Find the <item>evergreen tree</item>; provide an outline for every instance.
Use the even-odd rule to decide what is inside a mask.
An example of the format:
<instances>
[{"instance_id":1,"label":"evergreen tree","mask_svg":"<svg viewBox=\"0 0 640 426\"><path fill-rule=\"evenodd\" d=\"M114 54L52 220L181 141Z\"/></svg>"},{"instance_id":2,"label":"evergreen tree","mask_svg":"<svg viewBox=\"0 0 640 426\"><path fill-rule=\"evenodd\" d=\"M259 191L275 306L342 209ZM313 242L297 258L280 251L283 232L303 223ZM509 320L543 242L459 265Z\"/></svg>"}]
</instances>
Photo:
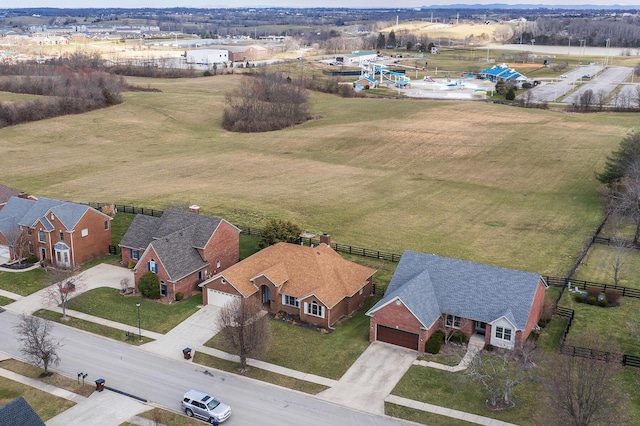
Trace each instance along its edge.
<instances>
[{"instance_id":1,"label":"evergreen tree","mask_svg":"<svg viewBox=\"0 0 640 426\"><path fill-rule=\"evenodd\" d=\"M640 162L640 134L636 133L632 133L621 141L619 149L611 154L607 159L603 173L597 173L596 177L601 183L610 184L627 175L631 166L636 163Z\"/></svg>"}]
</instances>

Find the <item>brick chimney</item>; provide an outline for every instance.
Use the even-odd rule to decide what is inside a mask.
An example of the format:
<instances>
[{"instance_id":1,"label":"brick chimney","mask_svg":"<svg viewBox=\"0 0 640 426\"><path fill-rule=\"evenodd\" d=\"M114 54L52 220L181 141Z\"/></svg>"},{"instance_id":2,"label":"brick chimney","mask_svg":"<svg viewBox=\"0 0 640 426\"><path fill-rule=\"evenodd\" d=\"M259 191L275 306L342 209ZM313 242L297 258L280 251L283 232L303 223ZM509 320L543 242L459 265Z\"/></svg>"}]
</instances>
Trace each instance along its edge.
<instances>
[{"instance_id":1,"label":"brick chimney","mask_svg":"<svg viewBox=\"0 0 640 426\"><path fill-rule=\"evenodd\" d=\"M29 198L29 195L25 192L21 192L18 194L18 198L27 199Z\"/></svg>"},{"instance_id":2,"label":"brick chimney","mask_svg":"<svg viewBox=\"0 0 640 426\"><path fill-rule=\"evenodd\" d=\"M194 204L189 207L189 211L192 213L197 214L199 214L200 210L200 206Z\"/></svg>"},{"instance_id":3,"label":"brick chimney","mask_svg":"<svg viewBox=\"0 0 640 426\"><path fill-rule=\"evenodd\" d=\"M330 246L331 240L331 238L329 234L327 233L323 233L320 237L320 241L321 245L323 243L329 246Z\"/></svg>"}]
</instances>

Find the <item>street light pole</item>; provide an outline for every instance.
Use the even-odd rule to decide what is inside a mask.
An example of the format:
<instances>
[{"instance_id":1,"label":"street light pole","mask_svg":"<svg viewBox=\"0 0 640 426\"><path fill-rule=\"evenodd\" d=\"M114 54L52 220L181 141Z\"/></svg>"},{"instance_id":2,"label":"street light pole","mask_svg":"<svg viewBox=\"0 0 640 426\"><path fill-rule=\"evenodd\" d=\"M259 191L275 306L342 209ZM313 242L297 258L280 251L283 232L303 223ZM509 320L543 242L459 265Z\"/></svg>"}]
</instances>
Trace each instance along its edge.
<instances>
[{"instance_id":1,"label":"street light pole","mask_svg":"<svg viewBox=\"0 0 640 426\"><path fill-rule=\"evenodd\" d=\"M139 339L139 342L142 342L141 331L140 312L140 302L136 302L138 318Z\"/></svg>"}]
</instances>

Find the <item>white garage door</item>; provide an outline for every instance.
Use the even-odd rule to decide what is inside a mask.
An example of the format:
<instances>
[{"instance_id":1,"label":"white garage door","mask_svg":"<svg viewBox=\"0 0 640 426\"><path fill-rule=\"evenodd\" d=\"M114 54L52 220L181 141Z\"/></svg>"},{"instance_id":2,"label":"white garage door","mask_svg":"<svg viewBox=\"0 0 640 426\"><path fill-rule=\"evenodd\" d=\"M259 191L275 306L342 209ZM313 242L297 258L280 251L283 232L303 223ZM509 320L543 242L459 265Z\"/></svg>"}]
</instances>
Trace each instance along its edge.
<instances>
[{"instance_id":1,"label":"white garage door","mask_svg":"<svg viewBox=\"0 0 640 426\"><path fill-rule=\"evenodd\" d=\"M212 289L208 289L208 304L220 307L224 307L228 302L233 301L239 299L239 296L230 295L230 294L222 292Z\"/></svg>"},{"instance_id":2,"label":"white garage door","mask_svg":"<svg viewBox=\"0 0 640 426\"><path fill-rule=\"evenodd\" d=\"M9 247L4 245L0 245L0 258L4 258L8 259L10 256L10 254Z\"/></svg>"}]
</instances>

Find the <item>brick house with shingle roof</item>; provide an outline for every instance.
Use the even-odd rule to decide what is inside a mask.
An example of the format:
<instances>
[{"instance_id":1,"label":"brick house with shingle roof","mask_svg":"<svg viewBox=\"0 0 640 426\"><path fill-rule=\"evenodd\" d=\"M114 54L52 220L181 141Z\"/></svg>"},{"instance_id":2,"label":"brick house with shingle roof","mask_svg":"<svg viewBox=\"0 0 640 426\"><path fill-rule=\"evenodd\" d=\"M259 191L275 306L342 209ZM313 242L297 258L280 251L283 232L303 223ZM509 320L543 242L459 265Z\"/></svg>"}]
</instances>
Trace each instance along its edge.
<instances>
[{"instance_id":1,"label":"brick house with shingle roof","mask_svg":"<svg viewBox=\"0 0 640 426\"><path fill-rule=\"evenodd\" d=\"M276 313L282 311L299 317L302 321L326 328L333 326L340 318L351 316L363 306L365 300L372 294L374 269L348 261L335 252L327 242L314 247L309 247L281 242L264 249L200 284L203 289L203 304L222 306L228 302L238 298L259 298L267 312Z\"/></svg>"},{"instance_id":2,"label":"brick house with shingle roof","mask_svg":"<svg viewBox=\"0 0 640 426\"><path fill-rule=\"evenodd\" d=\"M141 276L150 271L158 275L160 283L161 296L173 301L177 293L181 293L187 298L196 288L197 284L239 261L239 229L222 218L200 215L198 206L191 206L191 212L173 210L165 211L161 217L137 215L120 242L122 260L125 265L134 265L133 269L136 289Z\"/></svg>"},{"instance_id":3,"label":"brick house with shingle roof","mask_svg":"<svg viewBox=\"0 0 640 426\"><path fill-rule=\"evenodd\" d=\"M518 343L525 341L539 321L544 301L544 292L547 286L541 276L536 274L421 253L408 251L404 252L383 298L366 313L370 318L370 341L377 340L404 346L424 352L427 339L444 325L462 330L469 337L472 333L484 334L486 344L511 349Z\"/></svg>"},{"instance_id":4,"label":"brick house with shingle roof","mask_svg":"<svg viewBox=\"0 0 640 426\"><path fill-rule=\"evenodd\" d=\"M9 252L11 258L22 257L29 253L41 261L48 261L53 267L74 269L90 260L107 254L111 243L111 217L86 205L46 198L29 198L11 197L0 212L0 253ZM17 247L25 249L28 253L15 253ZM19 237L23 242L16 243Z\"/></svg>"}]
</instances>

